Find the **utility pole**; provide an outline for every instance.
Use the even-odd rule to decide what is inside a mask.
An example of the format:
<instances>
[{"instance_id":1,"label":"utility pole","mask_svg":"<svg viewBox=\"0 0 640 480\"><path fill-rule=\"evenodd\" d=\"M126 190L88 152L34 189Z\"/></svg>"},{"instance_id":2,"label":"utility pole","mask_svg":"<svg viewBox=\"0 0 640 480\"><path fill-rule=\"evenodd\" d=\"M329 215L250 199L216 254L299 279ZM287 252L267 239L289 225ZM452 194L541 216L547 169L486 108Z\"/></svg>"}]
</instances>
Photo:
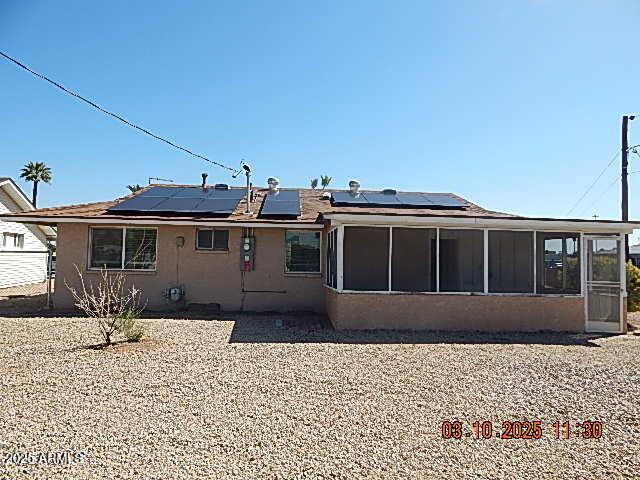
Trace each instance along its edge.
<instances>
[{"instance_id":1,"label":"utility pole","mask_svg":"<svg viewBox=\"0 0 640 480\"><path fill-rule=\"evenodd\" d=\"M621 176L622 184L622 199L621 203L622 211L622 221L624 222L628 221L628 155L629 151L628 142L628 122L635 119L635 116L629 115L624 115L622 118L622 168ZM628 235L625 235L625 262L629 260L629 240Z\"/></svg>"}]
</instances>

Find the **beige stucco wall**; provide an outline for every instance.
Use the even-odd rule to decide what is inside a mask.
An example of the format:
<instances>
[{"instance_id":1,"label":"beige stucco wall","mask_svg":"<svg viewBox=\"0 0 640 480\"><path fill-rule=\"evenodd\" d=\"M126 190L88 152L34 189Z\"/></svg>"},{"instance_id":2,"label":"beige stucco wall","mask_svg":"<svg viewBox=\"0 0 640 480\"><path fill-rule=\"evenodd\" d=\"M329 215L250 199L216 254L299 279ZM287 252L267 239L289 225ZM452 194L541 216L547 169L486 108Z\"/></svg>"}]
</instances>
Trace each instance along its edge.
<instances>
[{"instance_id":1,"label":"beige stucco wall","mask_svg":"<svg viewBox=\"0 0 640 480\"><path fill-rule=\"evenodd\" d=\"M325 288L327 314L336 329L408 329L506 331L538 331L542 330L584 332L584 303L582 297L512 296L451 295L423 294L390 294L338 293L331 289Z\"/></svg>"},{"instance_id":2,"label":"beige stucco wall","mask_svg":"<svg viewBox=\"0 0 640 480\"><path fill-rule=\"evenodd\" d=\"M320 313L325 311L325 302L322 275L284 274L284 229L260 228L254 229L256 248L255 270L245 274L245 290L261 292L242 292L240 261L241 228L230 228L229 252L204 252L195 250L196 227L160 226L158 230L157 257L157 268L155 272L127 272L128 281L143 290L148 307L152 309L173 308L161 295L163 289L180 285L184 285L187 303L219 303L224 311L314 311ZM87 270L89 224L59 224L57 251L57 268L54 301L55 308L65 309L73 307L73 301L65 285L64 280L78 286L78 278L74 265L82 269L86 279L97 279L98 273ZM176 247L176 239L179 235L185 238L184 247Z\"/></svg>"}]
</instances>

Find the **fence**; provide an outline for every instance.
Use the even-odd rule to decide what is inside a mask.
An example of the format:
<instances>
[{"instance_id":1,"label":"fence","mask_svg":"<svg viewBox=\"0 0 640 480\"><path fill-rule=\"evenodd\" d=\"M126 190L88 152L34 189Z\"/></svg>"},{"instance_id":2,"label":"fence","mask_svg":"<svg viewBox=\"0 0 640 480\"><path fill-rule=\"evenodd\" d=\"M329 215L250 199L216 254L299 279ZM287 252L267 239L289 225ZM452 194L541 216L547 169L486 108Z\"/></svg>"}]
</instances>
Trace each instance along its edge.
<instances>
[{"instance_id":1,"label":"fence","mask_svg":"<svg viewBox=\"0 0 640 480\"><path fill-rule=\"evenodd\" d=\"M45 250L17 250L0 250L0 309L8 308L33 309L50 308L52 304L53 282L55 275L55 253L51 249Z\"/></svg>"}]
</instances>

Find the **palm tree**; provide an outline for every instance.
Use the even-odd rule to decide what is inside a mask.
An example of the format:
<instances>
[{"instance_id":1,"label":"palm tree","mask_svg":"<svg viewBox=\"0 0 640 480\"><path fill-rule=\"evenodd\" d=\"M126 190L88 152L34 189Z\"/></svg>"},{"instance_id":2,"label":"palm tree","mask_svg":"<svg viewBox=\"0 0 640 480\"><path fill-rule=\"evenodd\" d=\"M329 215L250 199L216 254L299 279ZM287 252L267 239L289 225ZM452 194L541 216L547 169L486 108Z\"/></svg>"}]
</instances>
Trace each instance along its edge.
<instances>
[{"instance_id":1,"label":"palm tree","mask_svg":"<svg viewBox=\"0 0 640 480\"><path fill-rule=\"evenodd\" d=\"M333 178L327 175L321 175L321 180L322 190L323 190L328 187L332 179Z\"/></svg>"},{"instance_id":2,"label":"palm tree","mask_svg":"<svg viewBox=\"0 0 640 480\"><path fill-rule=\"evenodd\" d=\"M129 192L134 193L142 189L143 187L138 184L134 184L136 185L127 185L127 188L131 191Z\"/></svg>"},{"instance_id":3,"label":"palm tree","mask_svg":"<svg viewBox=\"0 0 640 480\"><path fill-rule=\"evenodd\" d=\"M312 179L310 185L312 189L316 189L318 185L318 180L319 179L316 178Z\"/></svg>"},{"instance_id":4,"label":"palm tree","mask_svg":"<svg viewBox=\"0 0 640 480\"><path fill-rule=\"evenodd\" d=\"M42 162L35 162L31 161L24 166L21 171L20 177L28 181L33 182L32 201L33 206L36 207L38 188L38 183L42 181L48 184L51 182L52 178L51 169Z\"/></svg>"}]
</instances>

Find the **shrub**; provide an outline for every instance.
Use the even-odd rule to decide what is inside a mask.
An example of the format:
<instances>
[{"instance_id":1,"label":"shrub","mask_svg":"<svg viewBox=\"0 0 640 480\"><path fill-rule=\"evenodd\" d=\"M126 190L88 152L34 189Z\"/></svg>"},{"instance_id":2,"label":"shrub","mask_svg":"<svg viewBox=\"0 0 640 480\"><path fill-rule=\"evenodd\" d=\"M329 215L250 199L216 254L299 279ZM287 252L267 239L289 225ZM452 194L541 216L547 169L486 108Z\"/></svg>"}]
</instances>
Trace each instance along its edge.
<instances>
[{"instance_id":1,"label":"shrub","mask_svg":"<svg viewBox=\"0 0 640 480\"><path fill-rule=\"evenodd\" d=\"M135 319L144 308L140 303L141 291L132 286L129 290L125 286L125 275L121 272L111 273L106 268L101 269L99 278L95 283L91 281L86 282L81 271L76 264L76 269L80 282L79 290L69 285L65 279L65 284L75 301L75 306L83 311L87 316L95 321L99 331L106 345L111 344L114 334L120 332L120 324L123 316L134 317L133 326L137 323ZM138 336L139 325L136 329L132 326L132 337ZM127 319L127 326L132 325ZM140 332L138 339L142 336Z\"/></svg>"},{"instance_id":2,"label":"shrub","mask_svg":"<svg viewBox=\"0 0 640 480\"><path fill-rule=\"evenodd\" d=\"M628 312L640 311L640 268L636 267L633 263L629 261L626 266L627 276L628 307Z\"/></svg>"},{"instance_id":3,"label":"shrub","mask_svg":"<svg viewBox=\"0 0 640 480\"><path fill-rule=\"evenodd\" d=\"M138 321L139 317L139 313L134 310L127 310L120 315L116 324L117 329L129 342L138 342L143 336L145 332L143 325Z\"/></svg>"}]
</instances>

